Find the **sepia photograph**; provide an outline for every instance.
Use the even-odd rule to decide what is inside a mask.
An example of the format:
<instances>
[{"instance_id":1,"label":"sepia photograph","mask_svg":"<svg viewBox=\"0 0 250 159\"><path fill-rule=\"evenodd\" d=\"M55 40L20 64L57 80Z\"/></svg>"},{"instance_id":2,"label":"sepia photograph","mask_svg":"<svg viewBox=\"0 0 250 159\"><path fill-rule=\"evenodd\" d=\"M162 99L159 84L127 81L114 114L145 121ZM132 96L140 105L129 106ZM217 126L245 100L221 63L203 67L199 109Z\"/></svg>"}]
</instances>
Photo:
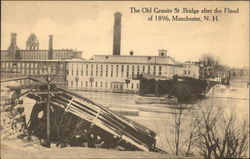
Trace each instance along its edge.
<instances>
[{"instance_id":1,"label":"sepia photograph","mask_svg":"<svg viewBox=\"0 0 250 159\"><path fill-rule=\"evenodd\" d=\"M249 1L20 1L2 0L1 5L1 26L0 109L1 122L0 127L0 159L71 159L94 158L183 158L189 159L194 158L208 159L249 158L249 89L250 85L249 64Z\"/></svg>"}]
</instances>

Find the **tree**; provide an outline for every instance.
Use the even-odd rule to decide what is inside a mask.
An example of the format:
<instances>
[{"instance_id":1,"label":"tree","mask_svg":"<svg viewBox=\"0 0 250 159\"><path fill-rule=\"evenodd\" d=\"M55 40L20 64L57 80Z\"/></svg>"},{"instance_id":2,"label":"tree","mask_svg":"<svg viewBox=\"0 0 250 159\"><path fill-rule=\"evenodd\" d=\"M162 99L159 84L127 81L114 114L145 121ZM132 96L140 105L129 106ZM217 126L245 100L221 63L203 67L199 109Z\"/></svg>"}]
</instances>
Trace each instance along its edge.
<instances>
[{"instance_id":1,"label":"tree","mask_svg":"<svg viewBox=\"0 0 250 159\"><path fill-rule=\"evenodd\" d=\"M200 150L200 154L204 156L204 158L236 158L244 156L248 148L248 144L249 140L248 139L249 135L248 122L244 119L241 123L236 119L235 115L231 114L227 118L221 108L216 107L212 104L205 107L203 107L199 104L198 112L196 117L196 124L198 128L197 131L198 136L195 140L195 144L198 148Z\"/></svg>"},{"instance_id":2,"label":"tree","mask_svg":"<svg viewBox=\"0 0 250 159\"><path fill-rule=\"evenodd\" d=\"M188 144L187 149L186 155L189 155L190 150L192 145L193 131L191 131L191 133L189 137L188 136L188 141L186 141L184 133L183 129L182 127L186 124L188 120L185 120L189 117L188 115L189 113L192 109L194 105L195 104L179 104L174 106L176 107L174 108L172 108L171 111L173 121L173 125L171 127L173 128L173 132L172 133L174 136L174 141L172 142L171 143L167 137L167 140L168 144L173 154L177 156L179 155L180 147L180 143L186 143ZM185 146L182 145L182 149L180 150L184 151L185 147L184 149ZM181 137L183 137L182 139L183 141L181 142Z\"/></svg>"}]
</instances>

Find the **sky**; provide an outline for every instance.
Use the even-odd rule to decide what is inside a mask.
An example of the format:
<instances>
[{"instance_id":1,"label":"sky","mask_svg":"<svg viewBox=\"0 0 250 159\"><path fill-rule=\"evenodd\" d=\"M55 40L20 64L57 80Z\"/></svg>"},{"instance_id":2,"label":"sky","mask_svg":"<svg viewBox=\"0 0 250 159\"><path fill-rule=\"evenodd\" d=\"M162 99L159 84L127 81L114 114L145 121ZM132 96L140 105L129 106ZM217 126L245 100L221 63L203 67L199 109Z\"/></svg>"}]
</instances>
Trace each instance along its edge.
<instances>
[{"instance_id":1,"label":"sky","mask_svg":"<svg viewBox=\"0 0 250 159\"><path fill-rule=\"evenodd\" d=\"M196 61L204 54L209 54L218 58L224 64L235 67L249 67L249 2L221 2L223 1L208 2L204 1L200 2L188 2L184 1L174 2L171 1L167 2L160 1L156 2L140 1L134 2L131 1L123 2L108 1L104 2L97 1L89 2L77 1L73 2L67 1L54 1L50 2L34 1L29 2L21 1L2 1L1 6L1 50L7 49L10 43L10 36L11 32L17 33L17 44L20 49L25 49L25 44L27 39L31 33L35 33L40 43L40 49L47 49L49 36L51 33L54 37L54 44L53 48L58 49L69 48L73 48L83 52L83 58L89 59L94 55L112 55L113 37L114 13L118 11L122 13L121 54L128 55L130 50L134 50L134 55L158 55L158 49L164 49L168 50L168 55L181 62L188 61ZM239 14L219 14L220 21L216 22L184 22L148 21L148 17L159 15L167 15L171 17L172 13L131 13L130 7L135 7L139 9L146 7L158 8L162 9L187 8L201 9L205 8L212 9L217 8L222 9L226 8L239 9ZM192 17L197 15L189 13L188 16ZM178 14L182 16L186 14Z\"/></svg>"}]
</instances>

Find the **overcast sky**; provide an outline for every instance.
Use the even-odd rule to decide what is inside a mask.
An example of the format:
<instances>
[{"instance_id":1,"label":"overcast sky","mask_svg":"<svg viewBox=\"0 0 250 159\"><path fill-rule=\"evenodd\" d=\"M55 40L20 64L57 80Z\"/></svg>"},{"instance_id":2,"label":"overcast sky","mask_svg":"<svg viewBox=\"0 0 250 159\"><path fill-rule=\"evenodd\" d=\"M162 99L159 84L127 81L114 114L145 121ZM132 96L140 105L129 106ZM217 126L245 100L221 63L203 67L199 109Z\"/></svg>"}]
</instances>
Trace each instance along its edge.
<instances>
[{"instance_id":1,"label":"overcast sky","mask_svg":"<svg viewBox=\"0 0 250 159\"><path fill-rule=\"evenodd\" d=\"M135 55L157 55L159 49L167 49L169 55L179 61L196 60L203 54L208 53L217 57L225 64L238 67L249 66L249 13L248 2L223 2L219 1L211 2L144 2L113 2L109 1L105 2L67 2L62 1L44 2L11 2L3 1L1 12L1 49L7 49L10 43L10 32L17 32L17 43L20 49L25 49L25 43L27 39L32 32L36 34L40 43L40 49L48 49L48 34L54 34L54 48L60 49L65 48L77 48L77 50L83 51L83 58L89 58L97 54L112 54L114 14L117 10L122 13L122 27L121 50L121 55L128 55L130 50L133 50ZM166 14L141 14L131 14L129 7L157 7L163 9L170 8L170 9L183 7L200 9L205 8L224 8L228 7L241 9L239 14L221 14L219 22L150 22L147 20L150 15L168 15ZM190 18L195 15L189 14Z\"/></svg>"}]
</instances>

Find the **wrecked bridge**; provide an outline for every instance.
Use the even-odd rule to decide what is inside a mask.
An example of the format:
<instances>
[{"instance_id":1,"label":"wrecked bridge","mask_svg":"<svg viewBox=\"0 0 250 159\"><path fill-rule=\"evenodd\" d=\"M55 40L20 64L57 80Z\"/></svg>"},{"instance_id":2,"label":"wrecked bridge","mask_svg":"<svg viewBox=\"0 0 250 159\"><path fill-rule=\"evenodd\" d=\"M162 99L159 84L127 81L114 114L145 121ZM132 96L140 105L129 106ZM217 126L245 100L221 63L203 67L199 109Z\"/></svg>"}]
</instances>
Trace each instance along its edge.
<instances>
[{"instance_id":1,"label":"wrecked bridge","mask_svg":"<svg viewBox=\"0 0 250 159\"><path fill-rule=\"evenodd\" d=\"M36 103L32 110L29 123L27 127L29 133L38 137L43 141L45 146L49 147L51 143L63 144L73 146L82 146L104 148L111 148L125 150L137 150L167 153L156 147L156 133L148 128L117 113L81 95L52 83L51 81L43 82L33 78L27 77L29 79L38 81L38 84L27 86L10 86L10 89L15 90L25 89L26 91L14 98L18 98L24 95L36 101Z\"/></svg>"}]
</instances>

